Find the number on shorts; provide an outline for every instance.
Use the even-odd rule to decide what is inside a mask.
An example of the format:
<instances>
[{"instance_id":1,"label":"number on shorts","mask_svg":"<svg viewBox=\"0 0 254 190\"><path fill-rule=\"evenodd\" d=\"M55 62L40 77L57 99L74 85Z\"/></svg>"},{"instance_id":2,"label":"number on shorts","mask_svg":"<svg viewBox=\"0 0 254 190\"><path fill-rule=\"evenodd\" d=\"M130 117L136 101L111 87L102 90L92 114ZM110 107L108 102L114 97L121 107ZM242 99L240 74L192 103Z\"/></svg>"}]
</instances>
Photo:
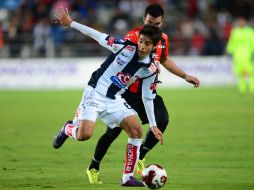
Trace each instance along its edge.
<instances>
[{"instance_id":1,"label":"number on shorts","mask_svg":"<svg viewBox=\"0 0 254 190\"><path fill-rule=\"evenodd\" d=\"M130 105L126 102L124 102L124 104L128 109L132 109Z\"/></svg>"}]
</instances>

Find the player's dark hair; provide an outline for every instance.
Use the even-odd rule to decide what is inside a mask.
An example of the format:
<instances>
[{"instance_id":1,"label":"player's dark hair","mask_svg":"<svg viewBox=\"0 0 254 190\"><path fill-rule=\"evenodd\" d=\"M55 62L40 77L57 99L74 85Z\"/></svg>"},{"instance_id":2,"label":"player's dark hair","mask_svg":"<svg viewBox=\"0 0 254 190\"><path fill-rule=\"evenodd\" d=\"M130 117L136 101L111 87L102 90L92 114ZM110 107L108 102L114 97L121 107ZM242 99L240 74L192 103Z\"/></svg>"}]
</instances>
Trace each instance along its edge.
<instances>
[{"instance_id":1,"label":"player's dark hair","mask_svg":"<svg viewBox=\"0 0 254 190\"><path fill-rule=\"evenodd\" d=\"M160 6L162 5L156 4L152 4L148 6L147 5L144 16L145 18L147 15L148 14L156 18L160 16L162 16L163 19L164 15L164 11L162 7Z\"/></svg>"},{"instance_id":2,"label":"player's dark hair","mask_svg":"<svg viewBox=\"0 0 254 190\"><path fill-rule=\"evenodd\" d=\"M161 31L157 26L145 25L141 30L139 33L140 36L142 34L149 37L152 41L153 45L156 45L161 39L162 32Z\"/></svg>"}]
</instances>

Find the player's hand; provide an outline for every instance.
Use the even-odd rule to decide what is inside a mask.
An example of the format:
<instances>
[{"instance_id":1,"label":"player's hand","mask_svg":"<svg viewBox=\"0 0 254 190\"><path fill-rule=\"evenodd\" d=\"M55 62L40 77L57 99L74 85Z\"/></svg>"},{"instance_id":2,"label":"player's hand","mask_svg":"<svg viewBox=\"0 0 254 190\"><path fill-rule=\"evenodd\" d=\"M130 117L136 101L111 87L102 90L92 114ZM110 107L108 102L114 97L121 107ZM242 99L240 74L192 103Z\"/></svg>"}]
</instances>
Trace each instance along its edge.
<instances>
[{"instance_id":1,"label":"player's hand","mask_svg":"<svg viewBox=\"0 0 254 190\"><path fill-rule=\"evenodd\" d=\"M194 86L194 88L198 88L200 86L200 82L199 79L193 76L189 75L186 74L185 79L186 81L193 84Z\"/></svg>"},{"instance_id":2,"label":"player's hand","mask_svg":"<svg viewBox=\"0 0 254 190\"><path fill-rule=\"evenodd\" d=\"M72 22L72 18L70 16L68 12L68 9L67 8L63 9L62 7L62 9L58 11L55 15L55 16L57 19L56 23L58 23L64 26L70 26L71 22Z\"/></svg>"},{"instance_id":3,"label":"player's hand","mask_svg":"<svg viewBox=\"0 0 254 190\"><path fill-rule=\"evenodd\" d=\"M152 128L151 126L151 129L155 137L155 138L159 140L161 145L163 145L163 137L162 133L158 128L157 126L153 126Z\"/></svg>"}]
</instances>

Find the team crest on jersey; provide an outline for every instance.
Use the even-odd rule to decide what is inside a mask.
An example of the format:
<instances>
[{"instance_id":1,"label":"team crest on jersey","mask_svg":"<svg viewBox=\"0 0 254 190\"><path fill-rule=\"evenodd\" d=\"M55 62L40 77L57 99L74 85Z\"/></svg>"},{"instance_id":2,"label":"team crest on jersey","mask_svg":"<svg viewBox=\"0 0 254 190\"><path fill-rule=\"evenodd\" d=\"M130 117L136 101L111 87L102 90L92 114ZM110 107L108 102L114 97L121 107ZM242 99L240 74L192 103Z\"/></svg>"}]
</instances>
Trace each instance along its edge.
<instances>
[{"instance_id":1,"label":"team crest on jersey","mask_svg":"<svg viewBox=\"0 0 254 190\"><path fill-rule=\"evenodd\" d=\"M127 61L122 60L120 57L117 57L116 60L117 63L122 66L125 64L127 64Z\"/></svg>"},{"instance_id":2,"label":"team crest on jersey","mask_svg":"<svg viewBox=\"0 0 254 190\"><path fill-rule=\"evenodd\" d=\"M113 83L120 88L125 88L128 83L130 80L131 76L128 74L122 73L124 72L120 72L115 75L117 76L113 76L110 78Z\"/></svg>"}]
</instances>

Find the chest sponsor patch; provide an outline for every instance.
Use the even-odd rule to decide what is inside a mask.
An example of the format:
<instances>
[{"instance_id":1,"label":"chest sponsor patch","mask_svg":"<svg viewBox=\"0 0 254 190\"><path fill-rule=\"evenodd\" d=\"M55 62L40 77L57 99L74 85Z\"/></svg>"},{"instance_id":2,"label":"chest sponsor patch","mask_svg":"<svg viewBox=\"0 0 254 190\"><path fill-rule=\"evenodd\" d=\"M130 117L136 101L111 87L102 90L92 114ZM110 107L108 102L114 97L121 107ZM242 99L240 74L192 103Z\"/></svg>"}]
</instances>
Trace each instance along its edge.
<instances>
[{"instance_id":1,"label":"chest sponsor patch","mask_svg":"<svg viewBox=\"0 0 254 190\"><path fill-rule=\"evenodd\" d=\"M125 74L125 73L120 72L115 76L113 76L110 78L113 83L120 88L125 88L128 83L129 83L131 76L129 74Z\"/></svg>"}]
</instances>

